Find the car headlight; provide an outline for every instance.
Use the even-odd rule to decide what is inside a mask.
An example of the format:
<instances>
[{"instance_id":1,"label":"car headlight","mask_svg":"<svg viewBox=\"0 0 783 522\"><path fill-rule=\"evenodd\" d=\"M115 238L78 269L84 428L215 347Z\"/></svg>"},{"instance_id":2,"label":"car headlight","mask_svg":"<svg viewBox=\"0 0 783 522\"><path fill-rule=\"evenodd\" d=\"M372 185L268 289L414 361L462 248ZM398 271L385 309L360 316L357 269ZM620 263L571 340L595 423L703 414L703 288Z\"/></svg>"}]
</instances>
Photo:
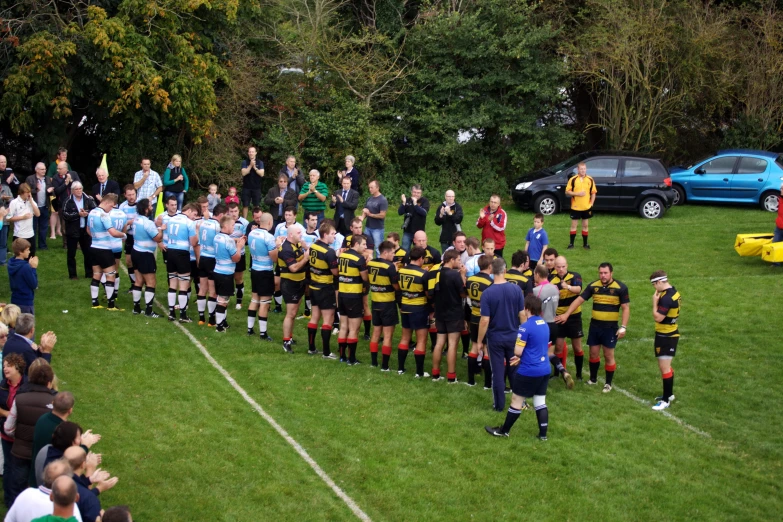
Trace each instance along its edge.
<instances>
[{"instance_id":1,"label":"car headlight","mask_svg":"<svg viewBox=\"0 0 783 522\"><path fill-rule=\"evenodd\" d=\"M524 190L528 188L532 185L532 182L524 182L516 185L515 189L518 190Z\"/></svg>"}]
</instances>

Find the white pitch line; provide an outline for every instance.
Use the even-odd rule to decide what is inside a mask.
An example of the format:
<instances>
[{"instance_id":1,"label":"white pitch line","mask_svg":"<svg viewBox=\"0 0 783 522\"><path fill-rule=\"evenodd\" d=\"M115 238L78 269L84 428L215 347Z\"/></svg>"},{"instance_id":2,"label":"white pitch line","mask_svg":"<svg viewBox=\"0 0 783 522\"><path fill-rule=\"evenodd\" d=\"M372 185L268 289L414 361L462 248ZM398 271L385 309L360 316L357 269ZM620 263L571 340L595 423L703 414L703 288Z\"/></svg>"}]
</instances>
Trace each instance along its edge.
<instances>
[{"instance_id":1,"label":"white pitch line","mask_svg":"<svg viewBox=\"0 0 783 522\"><path fill-rule=\"evenodd\" d=\"M661 414L677 423L683 427L699 435L707 438L711 438L710 434L691 425L665 410L661 410ZM612 389L617 391L629 398L643 405L650 406L651 402L643 399L615 385L612 385ZM600 381L605 383L604 378L599 378Z\"/></svg>"},{"instance_id":2,"label":"white pitch line","mask_svg":"<svg viewBox=\"0 0 783 522\"><path fill-rule=\"evenodd\" d=\"M179 322L173 323L185 334L211 364L261 417L269 423L281 436L286 442L290 444L303 459L315 472L351 510L357 518L365 522L371 522L371 518L361 509L355 501L342 490L297 441L260 406L212 356L206 348ZM168 311L156 297L154 303L167 315ZM127 269L123 262L122 267L127 275Z\"/></svg>"}]
</instances>

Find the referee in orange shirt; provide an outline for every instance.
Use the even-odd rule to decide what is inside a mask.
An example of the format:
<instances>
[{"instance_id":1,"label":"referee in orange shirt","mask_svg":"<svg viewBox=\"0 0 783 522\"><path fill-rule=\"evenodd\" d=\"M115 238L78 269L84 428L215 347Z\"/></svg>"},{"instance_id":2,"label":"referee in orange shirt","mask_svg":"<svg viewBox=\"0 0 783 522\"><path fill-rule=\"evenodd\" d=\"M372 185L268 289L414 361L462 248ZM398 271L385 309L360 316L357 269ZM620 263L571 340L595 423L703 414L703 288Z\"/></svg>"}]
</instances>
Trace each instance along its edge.
<instances>
[{"instance_id":1,"label":"referee in orange shirt","mask_svg":"<svg viewBox=\"0 0 783 522\"><path fill-rule=\"evenodd\" d=\"M592 216L592 208L595 201L597 190L593 178L587 175L587 168L585 162L580 162L578 165L577 175L573 177L568 181L565 192L566 196L571 197L571 212L570 243L567 249L573 249L576 235L577 223L581 220L582 229L583 249L590 249L588 241L588 221Z\"/></svg>"}]
</instances>

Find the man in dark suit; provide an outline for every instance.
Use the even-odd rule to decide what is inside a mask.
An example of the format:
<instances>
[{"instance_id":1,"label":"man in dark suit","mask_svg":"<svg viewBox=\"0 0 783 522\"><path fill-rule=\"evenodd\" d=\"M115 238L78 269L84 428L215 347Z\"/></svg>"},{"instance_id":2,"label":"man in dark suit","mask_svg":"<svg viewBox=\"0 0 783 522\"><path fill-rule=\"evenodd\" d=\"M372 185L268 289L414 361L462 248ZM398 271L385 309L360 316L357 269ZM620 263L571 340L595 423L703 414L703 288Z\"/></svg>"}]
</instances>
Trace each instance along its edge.
<instances>
[{"instance_id":1,"label":"man in dark suit","mask_svg":"<svg viewBox=\"0 0 783 522\"><path fill-rule=\"evenodd\" d=\"M62 229L64 229L64 225L62 222L62 209L65 202L71 195L71 184L81 180L76 172L69 170L68 164L64 161L62 161L56 165L56 173L52 178L52 183L56 200L55 207L59 209L61 220ZM66 248L66 234L63 234L63 248Z\"/></svg>"},{"instance_id":2,"label":"man in dark suit","mask_svg":"<svg viewBox=\"0 0 783 522\"><path fill-rule=\"evenodd\" d=\"M350 233L350 225L355 216L355 212L359 202L359 192L351 188L351 177L345 176L342 180L342 190L335 191L332 196L332 201L329 208L335 208L334 220L337 225L337 231L346 236Z\"/></svg>"},{"instance_id":3,"label":"man in dark suit","mask_svg":"<svg viewBox=\"0 0 783 522\"><path fill-rule=\"evenodd\" d=\"M38 235L38 250L47 250L46 242L49 226L49 198L54 192L51 178L46 178L46 166L40 161L35 167L35 174L28 176L25 182L31 187L31 196L36 203L40 212L39 216L33 218L33 229L35 234Z\"/></svg>"},{"instance_id":4,"label":"man in dark suit","mask_svg":"<svg viewBox=\"0 0 783 522\"><path fill-rule=\"evenodd\" d=\"M296 208L298 201L298 192L289 188L288 183L289 177L285 174L279 174L277 185L271 188L264 199L264 203L269 206L270 212L273 216L275 226L284 221L284 211L288 206Z\"/></svg>"},{"instance_id":5,"label":"man in dark suit","mask_svg":"<svg viewBox=\"0 0 783 522\"><path fill-rule=\"evenodd\" d=\"M118 200L120 199L120 187L117 181L108 178L108 172L102 168L98 168L96 172L98 183L94 184L92 190L92 196L99 204L104 194L111 193L117 194Z\"/></svg>"},{"instance_id":6,"label":"man in dark suit","mask_svg":"<svg viewBox=\"0 0 783 522\"><path fill-rule=\"evenodd\" d=\"M91 237L87 232L87 217L90 211L96 207L94 200L89 196L83 194L83 188L81 182L73 182L73 193L70 198L66 199L62 209L62 214L65 225L65 231L64 235L67 239L67 265L70 279L77 279L76 262L76 257L77 244L81 249L84 261L85 278L92 278L92 266L90 256Z\"/></svg>"}]
</instances>

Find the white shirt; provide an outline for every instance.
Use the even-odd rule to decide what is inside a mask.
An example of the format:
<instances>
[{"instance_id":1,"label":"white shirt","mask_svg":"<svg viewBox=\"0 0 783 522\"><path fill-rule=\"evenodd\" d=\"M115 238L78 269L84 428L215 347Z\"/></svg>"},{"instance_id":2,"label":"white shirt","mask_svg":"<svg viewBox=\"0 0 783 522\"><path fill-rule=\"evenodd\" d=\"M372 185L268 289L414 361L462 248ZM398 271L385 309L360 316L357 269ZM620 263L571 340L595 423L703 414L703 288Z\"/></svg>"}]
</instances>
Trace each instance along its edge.
<instances>
[{"instance_id":1,"label":"white shirt","mask_svg":"<svg viewBox=\"0 0 783 522\"><path fill-rule=\"evenodd\" d=\"M19 196L10 202L8 216L7 217L8 219L29 213L31 218L22 220L13 222L14 228L13 236L27 239L34 237L33 224L33 216L32 197L26 201L21 198L21 196Z\"/></svg>"},{"instance_id":2,"label":"white shirt","mask_svg":"<svg viewBox=\"0 0 783 522\"><path fill-rule=\"evenodd\" d=\"M145 198L150 199L150 203L153 203L157 201L157 196L154 200L150 198L157 188L162 187L162 182L158 173L154 170L150 170L149 174L143 185L137 189L137 202ZM141 180L143 176L143 171L142 170L135 172L134 181L135 183Z\"/></svg>"},{"instance_id":3,"label":"white shirt","mask_svg":"<svg viewBox=\"0 0 783 522\"><path fill-rule=\"evenodd\" d=\"M51 491L41 485L39 488L28 488L19 494L5 517L5 522L30 522L31 520L53 514L53 503L49 497ZM74 510L73 515L79 522L83 522L78 506L74 504Z\"/></svg>"}]
</instances>

